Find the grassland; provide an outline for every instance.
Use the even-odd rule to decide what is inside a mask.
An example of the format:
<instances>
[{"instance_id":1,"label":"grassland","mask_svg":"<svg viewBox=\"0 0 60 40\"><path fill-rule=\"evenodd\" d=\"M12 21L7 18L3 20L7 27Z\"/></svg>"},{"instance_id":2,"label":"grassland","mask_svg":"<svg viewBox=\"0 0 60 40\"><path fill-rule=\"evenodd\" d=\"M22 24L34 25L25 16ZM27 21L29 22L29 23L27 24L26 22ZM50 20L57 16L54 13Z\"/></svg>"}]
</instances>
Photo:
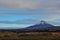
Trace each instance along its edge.
<instances>
[{"instance_id":1,"label":"grassland","mask_svg":"<svg viewBox=\"0 0 60 40\"><path fill-rule=\"evenodd\" d=\"M0 32L0 40L60 40L60 32L29 32L23 33L19 33L7 32Z\"/></svg>"}]
</instances>

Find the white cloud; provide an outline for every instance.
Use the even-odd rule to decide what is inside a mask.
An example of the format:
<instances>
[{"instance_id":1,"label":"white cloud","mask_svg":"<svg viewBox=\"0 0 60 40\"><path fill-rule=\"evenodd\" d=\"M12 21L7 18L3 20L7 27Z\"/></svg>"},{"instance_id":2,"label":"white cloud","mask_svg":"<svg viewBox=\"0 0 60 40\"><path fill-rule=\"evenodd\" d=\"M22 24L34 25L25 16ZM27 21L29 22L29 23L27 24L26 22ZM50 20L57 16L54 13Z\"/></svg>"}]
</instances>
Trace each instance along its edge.
<instances>
[{"instance_id":1,"label":"white cloud","mask_svg":"<svg viewBox=\"0 0 60 40\"><path fill-rule=\"evenodd\" d=\"M49 0L43 0L43 1L42 0L39 1L36 0L34 1L34 0L32 0L30 1L30 0L26 0L26 1L25 0L0 0L0 8L17 8L17 9L39 9L40 8L40 9L44 9L48 11L48 13L45 14L52 14L49 16L49 18L47 18L45 20L54 20L60 18L59 14L60 15L60 0L50 0L50 1ZM35 15L35 13L34 14L32 13L33 15ZM49 12L52 12L52 13L49 13ZM54 14L53 12L55 12ZM37 1L37 2L36 2ZM48 10L49 10L49 11ZM30 13L31 14L31 13ZM38 14L39 14L39 13ZM57 16L56 16L57 15Z\"/></svg>"},{"instance_id":2,"label":"white cloud","mask_svg":"<svg viewBox=\"0 0 60 40\"><path fill-rule=\"evenodd\" d=\"M0 8L15 8L22 9L20 8L25 9L33 9L38 8L38 2L34 3L36 2L26 1L25 2L21 0L0 0Z\"/></svg>"},{"instance_id":3,"label":"white cloud","mask_svg":"<svg viewBox=\"0 0 60 40\"><path fill-rule=\"evenodd\" d=\"M53 1L55 0L50 1L46 0L44 3L44 0L39 0L41 1L37 0L0 0L0 8L12 8L25 9L36 9L43 8L41 9L49 8L53 8L58 6L59 4L60 6L60 1L55 1L57 0Z\"/></svg>"},{"instance_id":4,"label":"white cloud","mask_svg":"<svg viewBox=\"0 0 60 40\"><path fill-rule=\"evenodd\" d=\"M58 15L54 15L50 16L48 18L44 18L43 20L48 21L53 21L53 22L58 19L60 19L60 16Z\"/></svg>"}]
</instances>

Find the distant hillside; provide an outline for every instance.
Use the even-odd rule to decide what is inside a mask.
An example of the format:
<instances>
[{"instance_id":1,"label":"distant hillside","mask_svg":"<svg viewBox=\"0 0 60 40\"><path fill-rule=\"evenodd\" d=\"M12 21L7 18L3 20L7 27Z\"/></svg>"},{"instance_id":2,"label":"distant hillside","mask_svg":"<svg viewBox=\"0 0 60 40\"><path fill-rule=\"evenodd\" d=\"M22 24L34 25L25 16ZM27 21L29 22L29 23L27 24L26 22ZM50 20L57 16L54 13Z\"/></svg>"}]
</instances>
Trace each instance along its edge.
<instances>
[{"instance_id":1,"label":"distant hillside","mask_svg":"<svg viewBox=\"0 0 60 40\"><path fill-rule=\"evenodd\" d=\"M51 24L50 24L45 21L41 20L43 21L40 21L40 23L33 25L29 27L26 28L45 28L55 26Z\"/></svg>"}]
</instances>

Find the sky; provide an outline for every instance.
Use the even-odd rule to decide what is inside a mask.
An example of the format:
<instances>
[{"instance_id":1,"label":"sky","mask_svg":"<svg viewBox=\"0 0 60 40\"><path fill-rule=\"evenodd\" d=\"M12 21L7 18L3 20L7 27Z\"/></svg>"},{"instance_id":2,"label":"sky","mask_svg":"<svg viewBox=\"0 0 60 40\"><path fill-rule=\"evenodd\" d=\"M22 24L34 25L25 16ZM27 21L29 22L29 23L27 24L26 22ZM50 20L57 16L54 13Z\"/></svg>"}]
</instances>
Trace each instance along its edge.
<instances>
[{"instance_id":1,"label":"sky","mask_svg":"<svg viewBox=\"0 0 60 40\"><path fill-rule=\"evenodd\" d=\"M56 26L60 26L60 0L0 0L0 29L5 29L18 28L24 28L38 23L42 20L44 20L51 24Z\"/></svg>"}]
</instances>

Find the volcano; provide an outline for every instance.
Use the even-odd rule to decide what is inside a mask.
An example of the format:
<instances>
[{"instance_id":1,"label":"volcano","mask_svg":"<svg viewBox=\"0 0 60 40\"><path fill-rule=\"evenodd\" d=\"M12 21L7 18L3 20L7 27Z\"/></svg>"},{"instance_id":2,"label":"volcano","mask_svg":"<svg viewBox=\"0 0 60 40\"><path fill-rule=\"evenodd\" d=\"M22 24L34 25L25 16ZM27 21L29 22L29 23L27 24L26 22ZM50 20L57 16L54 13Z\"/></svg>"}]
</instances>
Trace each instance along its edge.
<instances>
[{"instance_id":1,"label":"volcano","mask_svg":"<svg viewBox=\"0 0 60 40\"><path fill-rule=\"evenodd\" d=\"M22 33L27 32L60 32L60 26L55 26L51 24L46 22L47 21L41 20L39 23L25 28L20 29L22 28L16 29L8 29L0 30L1 31L6 31L15 32L19 32L17 33L24 32Z\"/></svg>"},{"instance_id":2,"label":"volcano","mask_svg":"<svg viewBox=\"0 0 60 40\"><path fill-rule=\"evenodd\" d=\"M43 20L41 20L40 23L27 27L28 28L42 28L53 27L55 25L50 24Z\"/></svg>"}]
</instances>

